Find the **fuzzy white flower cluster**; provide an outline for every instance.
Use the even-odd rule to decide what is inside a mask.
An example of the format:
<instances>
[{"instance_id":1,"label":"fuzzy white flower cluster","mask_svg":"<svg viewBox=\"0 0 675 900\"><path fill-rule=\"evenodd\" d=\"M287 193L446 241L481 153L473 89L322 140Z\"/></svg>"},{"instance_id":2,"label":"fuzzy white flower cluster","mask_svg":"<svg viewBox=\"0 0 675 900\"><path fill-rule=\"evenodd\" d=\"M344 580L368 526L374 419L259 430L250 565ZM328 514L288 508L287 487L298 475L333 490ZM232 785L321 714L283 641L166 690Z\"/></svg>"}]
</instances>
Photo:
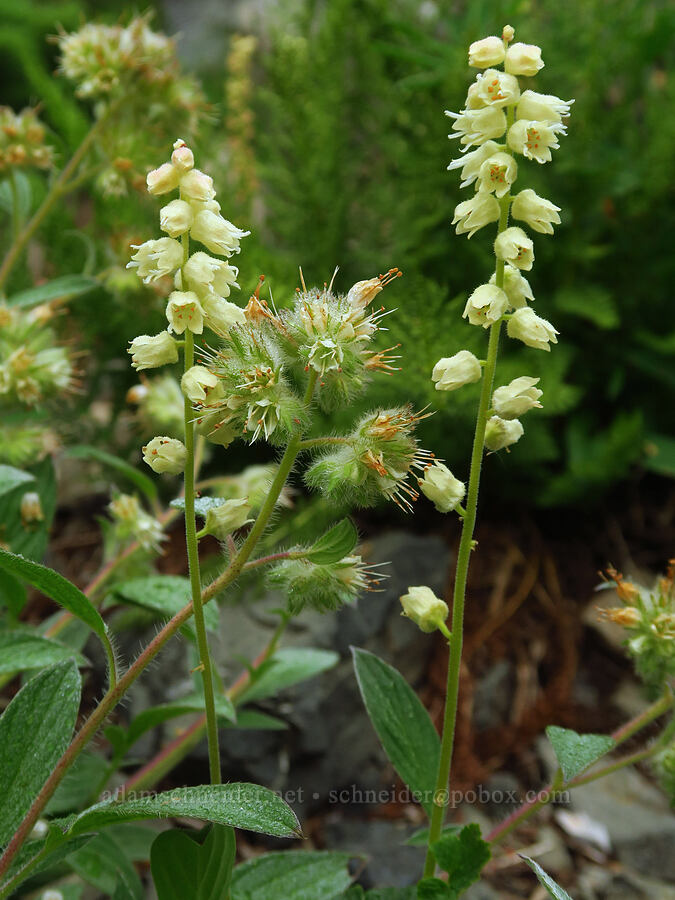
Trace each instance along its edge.
<instances>
[{"instance_id":1,"label":"fuzzy white flower cluster","mask_svg":"<svg viewBox=\"0 0 675 900\"><path fill-rule=\"evenodd\" d=\"M227 300L233 287L237 288L238 269L229 262L231 256L240 251L240 240L251 232L241 230L221 215L211 177L194 167L194 155L184 141L176 140L170 161L147 174L147 190L154 195L163 195L178 190L178 197L169 201L160 211L160 227L168 236L133 245L135 252L126 268L134 268L144 283L152 283L164 277L173 277L174 289L169 295L166 311L168 328L155 336L141 335L132 340L129 349L133 367L139 371L177 362L178 343L172 335L202 334L205 326L221 336L227 335L231 328L246 322L243 309ZM177 473L182 470L181 454L176 447L181 442L166 438L155 438L144 451L145 461L157 472ZM204 400L215 378L200 366L196 366L183 376L183 392L190 401ZM190 253L190 240L197 240L205 249Z\"/></svg>"},{"instance_id":2,"label":"fuzzy white flower cluster","mask_svg":"<svg viewBox=\"0 0 675 900\"><path fill-rule=\"evenodd\" d=\"M472 324L487 328L506 319L508 336L520 340L527 346L548 351L551 343L557 343L557 331L548 321L537 315L529 304L535 299L529 283L522 273L533 269L535 244L522 227L508 224L509 216L541 234L553 234L553 226L560 223L560 208L528 188L515 193L513 187L519 175L518 155L542 164L551 160L551 151L559 148L558 136L567 132L562 119L567 117L573 102L530 90L521 91L518 76L533 77L544 65L539 47L522 43L512 44L514 29L506 25L501 38L493 36L474 42L469 49L469 64L482 70L469 88L465 108L458 113L445 111L454 121L452 138L459 138L463 155L449 163L448 170L460 169L462 187L476 186L473 198L457 204L453 220L457 233L470 237L489 223L499 222L494 248L496 268L489 281L476 287L469 297L462 315ZM485 446L493 452L516 442L524 432L518 416L542 404L538 401L543 392L536 387L539 379L522 376L494 391L491 415L486 427ZM483 365L471 352L464 350L438 361L431 374L437 390L451 391L481 379ZM494 68L502 64L505 70Z\"/></svg>"}]
</instances>

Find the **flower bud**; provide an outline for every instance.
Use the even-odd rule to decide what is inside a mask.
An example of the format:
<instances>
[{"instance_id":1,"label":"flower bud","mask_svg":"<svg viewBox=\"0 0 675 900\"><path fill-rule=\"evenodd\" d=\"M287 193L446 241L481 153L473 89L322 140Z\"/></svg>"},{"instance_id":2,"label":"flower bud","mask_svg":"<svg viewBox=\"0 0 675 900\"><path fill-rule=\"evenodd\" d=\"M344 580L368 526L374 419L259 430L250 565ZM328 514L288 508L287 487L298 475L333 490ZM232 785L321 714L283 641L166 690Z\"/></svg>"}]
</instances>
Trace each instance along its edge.
<instances>
[{"instance_id":1,"label":"flower bud","mask_svg":"<svg viewBox=\"0 0 675 900\"><path fill-rule=\"evenodd\" d=\"M457 226L455 231L459 235L468 232L469 239L481 228L490 223L499 220L500 210L499 202L490 192L480 190L471 199L460 202L455 209L452 224Z\"/></svg>"},{"instance_id":2,"label":"flower bud","mask_svg":"<svg viewBox=\"0 0 675 900\"><path fill-rule=\"evenodd\" d=\"M512 226L504 230L495 241L494 248L497 258L509 263L518 269L531 270L534 261L533 242L520 227Z\"/></svg>"},{"instance_id":3,"label":"flower bud","mask_svg":"<svg viewBox=\"0 0 675 900\"><path fill-rule=\"evenodd\" d=\"M171 161L173 165L181 174L190 171L194 166L194 157L192 152L182 139L178 139L173 146L173 152L171 157Z\"/></svg>"},{"instance_id":4,"label":"flower bud","mask_svg":"<svg viewBox=\"0 0 675 900\"><path fill-rule=\"evenodd\" d=\"M383 290L382 278L372 278L371 279L360 281L354 284L350 289L347 295L347 301L352 307L360 309L365 309L379 292Z\"/></svg>"},{"instance_id":5,"label":"flower bud","mask_svg":"<svg viewBox=\"0 0 675 900\"><path fill-rule=\"evenodd\" d=\"M50 889L42 894L41 900L64 900L64 896L62 892L58 890Z\"/></svg>"},{"instance_id":6,"label":"flower bud","mask_svg":"<svg viewBox=\"0 0 675 900\"><path fill-rule=\"evenodd\" d=\"M181 198L185 199L201 201L210 201L215 198L216 193L213 187L213 182L212 178L196 168L191 170L180 176L180 190Z\"/></svg>"},{"instance_id":7,"label":"flower bud","mask_svg":"<svg viewBox=\"0 0 675 900\"><path fill-rule=\"evenodd\" d=\"M503 29L502 36L502 40L507 43L509 43L512 41L515 34L515 31L513 27L509 25L505 25Z\"/></svg>"},{"instance_id":8,"label":"flower bud","mask_svg":"<svg viewBox=\"0 0 675 900\"><path fill-rule=\"evenodd\" d=\"M565 126L561 124L548 124L543 122L520 119L510 127L507 138L508 146L516 152L523 154L526 158L534 160L541 164L552 161L551 149L559 149L558 133L566 134Z\"/></svg>"},{"instance_id":9,"label":"flower bud","mask_svg":"<svg viewBox=\"0 0 675 900\"><path fill-rule=\"evenodd\" d=\"M168 330L180 334L184 333L186 328L194 334L203 334L204 312L196 293L189 291L185 292L175 291L170 294L166 314L169 324Z\"/></svg>"},{"instance_id":10,"label":"flower bud","mask_svg":"<svg viewBox=\"0 0 675 900\"><path fill-rule=\"evenodd\" d=\"M541 48L535 45L518 42L508 47L506 51L504 67L506 72L515 75L534 77L545 64L541 58Z\"/></svg>"},{"instance_id":11,"label":"flower bud","mask_svg":"<svg viewBox=\"0 0 675 900\"><path fill-rule=\"evenodd\" d=\"M216 213L204 209L196 215L191 231L192 237L202 243L212 252L228 257L240 250L240 239L251 232L243 231Z\"/></svg>"},{"instance_id":12,"label":"flower bud","mask_svg":"<svg viewBox=\"0 0 675 900\"><path fill-rule=\"evenodd\" d=\"M135 495L118 494L111 502L108 507L112 520L114 537L119 541L126 542L130 540L138 541L144 549L159 552L164 537L162 526L155 517L146 512Z\"/></svg>"},{"instance_id":13,"label":"flower bud","mask_svg":"<svg viewBox=\"0 0 675 900\"><path fill-rule=\"evenodd\" d=\"M480 380L482 373L482 368L479 361L474 354L467 350L462 350L450 357L440 359L436 364L432 372L432 380L436 385L436 390L447 391L456 390L463 386Z\"/></svg>"},{"instance_id":14,"label":"flower bud","mask_svg":"<svg viewBox=\"0 0 675 900\"><path fill-rule=\"evenodd\" d=\"M478 178L482 164L492 156L499 152L499 145L493 141L487 141L475 150L467 153L452 161L447 167L448 171L461 167L461 174L462 181L460 186L465 187L471 184Z\"/></svg>"},{"instance_id":15,"label":"flower bud","mask_svg":"<svg viewBox=\"0 0 675 900\"><path fill-rule=\"evenodd\" d=\"M531 90L525 90L521 96L516 111L516 119L522 119L550 124L556 124L561 122L562 117L567 117L570 112L570 106L576 101L572 100L564 101L556 96L539 93Z\"/></svg>"},{"instance_id":16,"label":"flower bud","mask_svg":"<svg viewBox=\"0 0 675 900\"><path fill-rule=\"evenodd\" d=\"M507 310L509 306L508 297L503 290L492 284L483 284L476 288L469 298L465 307L463 318L468 318L470 323L487 328L499 319Z\"/></svg>"},{"instance_id":17,"label":"flower bud","mask_svg":"<svg viewBox=\"0 0 675 900\"><path fill-rule=\"evenodd\" d=\"M208 294L203 297L202 304L205 325L218 334L227 335L232 327L245 324L246 318L244 311L236 305L214 294Z\"/></svg>"},{"instance_id":18,"label":"flower bud","mask_svg":"<svg viewBox=\"0 0 675 900\"><path fill-rule=\"evenodd\" d=\"M153 240L149 240L140 245L131 245L137 251L132 257L126 268L136 268L138 276L145 283L149 283L173 272L181 265L183 258L183 248L179 242L170 237Z\"/></svg>"},{"instance_id":19,"label":"flower bud","mask_svg":"<svg viewBox=\"0 0 675 900\"><path fill-rule=\"evenodd\" d=\"M188 230L193 222L193 213L192 209L188 203L179 199L175 199L165 206L160 211L160 228L173 238L180 236Z\"/></svg>"},{"instance_id":20,"label":"flower bud","mask_svg":"<svg viewBox=\"0 0 675 900\"><path fill-rule=\"evenodd\" d=\"M178 351L175 341L166 330L154 336L142 335L138 336L131 342L127 352L132 355L132 366L138 371L174 363L178 361Z\"/></svg>"},{"instance_id":21,"label":"flower bud","mask_svg":"<svg viewBox=\"0 0 675 900\"><path fill-rule=\"evenodd\" d=\"M147 445L142 448L143 459L156 473L179 474L184 470L187 456L186 448L181 441L165 436L159 436L152 439Z\"/></svg>"},{"instance_id":22,"label":"flower bud","mask_svg":"<svg viewBox=\"0 0 675 900\"><path fill-rule=\"evenodd\" d=\"M559 208L548 200L537 195L535 191L528 188L518 193L513 200L511 212L515 219L525 221L532 229L541 233L553 234L553 224L560 224Z\"/></svg>"},{"instance_id":23,"label":"flower bud","mask_svg":"<svg viewBox=\"0 0 675 900\"><path fill-rule=\"evenodd\" d=\"M158 168L148 173L146 177L147 188L149 192L154 195L160 195L176 189L179 182L179 171L169 163L164 163Z\"/></svg>"},{"instance_id":24,"label":"flower bud","mask_svg":"<svg viewBox=\"0 0 675 900\"><path fill-rule=\"evenodd\" d=\"M438 630L440 625L444 625L449 613L448 605L435 595L431 589L425 586L412 586L408 588L408 593L401 596L400 601L403 608L403 615L411 619L423 632L428 633Z\"/></svg>"},{"instance_id":25,"label":"flower bud","mask_svg":"<svg viewBox=\"0 0 675 900\"><path fill-rule=\"evenodd\" d=\"M250 521L249 514L251 509L247 498L233 499L224 501L222 505L208 510L206 515L205 530L219 539L223 539Z\"/></svg>"},{"instance_id":26,"label":"flower bud","mask_svg":"<svg viewBox=\"0 0 675 900\"><path fill-rule=\"evenodd\" d=\"M439 512L448 513L457 507L462 501L465 495L465 484L456 478L443 463L436 461L424 470L424 478L417 480L421 490L428 499L432 501Z\"/></svg>"},{"instance_id":27,"label":"flower bud","mask_svg":"<svg viewBox=\"0 0 675 900\"><path fill-rule=\"evenodd\" d=\"M510 307L517 309L526 306L528 301L534 301L534 296L530 284L518 269L507 263L504 267L503 289L509 300ZM496 273L493 273L490 279L491 284L496 284Z\"/></svg>"},{"instance_id":28,"label":"flower bud","mask_svg":"<svg viewBox=\"0 0 675 900\"><path fill-rule=\"evenodd\" d=\"M447 110L445 114L454 119L453 128L457 133L449 135L451 139L461 137L460 143L466 146L482 144L489 140L501 137L506 132L506 117L502 109L493 107L487 107L478 109L466 109L457 114Z\"/></svg>"},{"instance_id":29,"label":"flower bud","mask_svg":"<svg viewBox=\"0 0 675 900\"><path fill-rule=\"evenodd\" d=\"M535 386L541 379L527 376L521 376L511 381L509 385L502 386L496 389L493 394L492 405L495 412L500 418L508 420L517 418L533 408L543 407L539 400L543 392Z\"/></svg>"},{"instance_id":30,"label":"flower bud","mask_svg":"<svg viewBox=\"0 0 675 900\"><path fill-rule=\"evenodd\" d=\"M38 522L44 521L44 515L39 494L36 492L28 492L22 495L20 506L21 521L24 528Z\"/></svg>"},{"instance_id":31,"label":"flower bud","mask_svg":"<svg viewBox=\"0 0 675 900\"><path fill-rule=\"evenodd\" d=\"M517 419L505 420L497 416L492 416L487 422L484 442L487 449L493 452L506 448L515 443L522 437L524 430L522 425Z\"/></svg>"},{"instance_id":32,"label":"flower bud","mask_svg":"<svg viewBox=\"0 0 675 900\"><path fill-rule=\"evenodd\" d=\"M518 81L515 76L493 69L487 69L477 80L478 89L475 95L488 106L495 107L501 107L515 104L521 95Z\"/></svg>"},{"instance_id":33,"label":"flower bud","mask_svg":"<svg viewBox=\"0 0 675 900\"><path fill-rule=\"evenodd\" d=\"M509 192L511 186L517 178L518 167L516 162L511 154L499 152L484 161L479 169L480 191L493 191L499 199Z\"/></svg>"},{"instance_id":34,"label":"flower bud","mask_svg":"<svg viewBox=\"0 0 675 900\"><path fill-rule=\"evenodd\" d=\"M477 68L488 68L486 67L500 64L505 59L505 49L502 39L496 36L490 36L474 42L469 46L468 61L470 66Z\"/></svg>"},{"instance_id":35,"label":"flower bud","mask_svg":"<svg viewBox=\"0 0 675 900\"><path fill-rule=\"evenodd\" d=\"M218 377L203 366L196 365L189 368L182 377L181 382L181 387L184 394L192 403L202 403L207 400L208 391L218 385Z\"/></svg>"},{"instance_id":36,"label":"flower bud","mask_svg":"<svg viewBox=\"0 0 675 900\"><path fill-rule=\"evenodd\" d=\"M557 331L548 321L536 315L530 307L524 307L515 311L509 320L507 326L507 332L509 337L518 339L532 348L550 351L549 342L557 343Z\"/></svg>"}]
</instances>

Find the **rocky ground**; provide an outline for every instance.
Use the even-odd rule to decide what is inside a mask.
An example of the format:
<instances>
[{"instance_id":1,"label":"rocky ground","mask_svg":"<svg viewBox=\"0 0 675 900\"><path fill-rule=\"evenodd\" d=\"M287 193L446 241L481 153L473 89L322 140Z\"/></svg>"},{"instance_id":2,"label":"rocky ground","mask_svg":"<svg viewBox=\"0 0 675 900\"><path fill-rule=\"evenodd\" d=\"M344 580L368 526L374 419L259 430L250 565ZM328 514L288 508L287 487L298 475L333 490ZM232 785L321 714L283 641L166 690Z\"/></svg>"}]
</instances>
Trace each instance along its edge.
<instances>
[{"instance_id":1,"label":"rocky ground","mask_svg":"<svg viewBox=\"0 0 675 900\"><path fill-rule=\"evenodd\" d=\"M524 516L480 526L478 552L472 568L453 785L469 801L456 803L454 822L478 822L486 833L512 810L514 799L543 786L551 768L550 747L541 732L552 723L582 731L608 732L641 710L647 703L620 646L621 635L598 617L597 606L612 599L596 593L599 567L609 562L650 578L672 553L672 502L656 515L606 517L601 535L588 533L560 515L543 523ZM417 880L424 850L404 844L423 820L388 763L364 711L352 669L350 646L365 647L397 667L417 689L439 727L445 677L444 642L423 634L399 614L398 598L410 584L425 584L448 598L458 529L441 519L429 523L428 534L386 528L380 520L360 521L368 562L390 562L384 589L333 616L305 612L286 634L285 644L338 650L340 661L334 669L281 695L280 701L262 702L260 708L283 718L290 727L278 732L231 731L223 743L223 760L228 779L250 779L295 795L294 806L314 847L353 851L361 884L405 886ZM622 771L571 793L568 801L543 811L508 837L486 869L484 881L468 893L469 900L546 899L516 852L532 855L578 900L675 900L675 818L648 768ZM281 598L249 587L237 603L221 609L221 627L215 649L224 676L237 675L242 657L256 656L277 621L269 612ZM171 644L131 694L131 712L166 699L167 682L180 692L174 673L189 671L185 642ZM205 764L205 746L201 746L165 781L165 787L197 780ZM244 855L260 852L259 841L239 842ZM142 750L151 752L162 738L156 733ZM627 547L642 548L631 559Z\"/></svg>"}]
</instances>

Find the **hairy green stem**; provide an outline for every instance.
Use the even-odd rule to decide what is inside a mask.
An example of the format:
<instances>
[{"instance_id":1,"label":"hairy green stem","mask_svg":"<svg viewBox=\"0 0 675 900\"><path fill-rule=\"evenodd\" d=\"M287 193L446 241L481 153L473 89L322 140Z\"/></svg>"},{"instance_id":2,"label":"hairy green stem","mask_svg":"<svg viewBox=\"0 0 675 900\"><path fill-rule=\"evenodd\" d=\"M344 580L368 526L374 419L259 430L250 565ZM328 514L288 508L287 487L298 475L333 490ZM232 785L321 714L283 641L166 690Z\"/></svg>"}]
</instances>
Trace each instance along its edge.
<instances>
[{"instance_id":1,"label":"hairy green stem","mask_svg":"<svg viewBox=\"0 0 675 900\"><path fill-rule=\"evenodd\" d=\"M457 560L453 595L452 630L449 642L449 654L445 706L439 763L435 787L424 872L424 877L433 877L436 865L435 858L431 848L441 835L446 808L455 735L463 640L464 612L467 580L475 526L487 420L497 361L501 321L497 321L490 328L486 365L484 369L472 451L466 506L462 519L462 528ZM506 197L500 200L499 234L507 228L510 202L510 198ZM504 277L504 262L497 259L496 272L496 286L503 289Z\"/></svg>"},{"instance_id":2,"label":"hairy green stem","mask_svg":"<svg viewBox=\"0 0 675 900\"><path fill-rule=\"evenodd\" d=\"M184 400L184 427L185 445L187 452L184 476L185 492L185 530L190 582L198 649L203 686L207 727L209 766L211 784L219 784L221 780L221 772L218 729L213 678L213 665L209 649L201 593L201 581L195 512L195 469L194 446L194 413L190 402L186 396ZM192 332L187 329L184 353L184 368L186 372L194 364L194 348Z\"/></svg>"},{"instance_id":3,"label":"hairy green stem","mask_svg":"<svg viewBox=\"0 0 675 900\"><path fill-rule=\"evenodd\" d=\"M206 729L206 717L203 713L195 722L163 748L117 790L117 795L123 798L128 792L149 789L176 766L204 736ZM273 655L290 620L290 616L284 616L265 648L254 661L252 668L253 673ZM252 672L246 669L225 693L236 706L238 699L251 682Z\"/></svg>"},{"instance_id":4,"label":"hairy green stem","mask_svg":"<svg viewBox=\"0 0 675 900\"><path fill-rule=\"evenodd\" d=\"M42 203L14 240L0 268L0 291L4 288L7 280L25 247L50 211L57 200L69 192L73 188L69 182L96 138L110 117L121 101L118 100L108 105L106 109L101 116L93 125L67 164L52 184Z\"/></svg>"},{"instance_id":5,"label":"hairy green stem","mask_svg":"<svg viewBox=\"0 0 675 900\"><path fill-rule=\"evenodd\" d=\"M4 876L16 854L24 843L46 805L70 767L130 687L156 656L167 642L193 614L193 604L190 600L157 634L136 659L130 667L108 691L83 725L56 765L0 858L0 879ZM298 430L290 439L267 498L246 540L236 556L219 577L201 592L201 603L206 603L235 580L242 570L266 527L273 512L279 495L296 460L302 432ZM305 406L310 404L318 374L311 370L305 397Z\"/></svg>"}]
</instances>

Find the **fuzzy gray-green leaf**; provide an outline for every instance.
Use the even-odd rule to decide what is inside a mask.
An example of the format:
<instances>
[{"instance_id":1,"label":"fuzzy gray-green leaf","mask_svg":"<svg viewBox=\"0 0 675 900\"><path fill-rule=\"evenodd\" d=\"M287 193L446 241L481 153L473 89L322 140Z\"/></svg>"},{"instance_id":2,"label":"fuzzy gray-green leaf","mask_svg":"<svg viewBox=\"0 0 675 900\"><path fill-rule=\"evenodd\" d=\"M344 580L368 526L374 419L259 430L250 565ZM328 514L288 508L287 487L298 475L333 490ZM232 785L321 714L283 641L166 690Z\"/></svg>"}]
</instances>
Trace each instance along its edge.
<instances>
[{"instance_id":1,"label":"fuzzy gray-green leaf","mask_svg":"<svg viewBox=\"0 0 675 900\"><path fill-rule=\"evenodd\" d=\"M21 821L69 743L74 729L80 701L80 676L74 660L67 660L42 671L27 683L11 701L0 719L0 796L2 800L0 807L0 846L6 844Z\"/></svg>"},{"instance_id":2,"label":"fuzzy gray-green leaf","mask_svg":"<svg viewBox=\"0 0 675 900\"><path fill-rule=\"evenodd\" d=\"M540 883L554 900L572 900L569 894L552 879L541 867L537 862L520 853L521 858L526 862L535 873Z\"/></svg>"},{"instance_id":3,"label":"fuzzy gray-green leaf","mask_svg":"<svg viewBox=\"0 0 675 900\"><path fill-rule=\"evenodd\" d=\"M341 853L323 852L289 851L262 855L236 867L233 874L231 892L232 900L315 900L332 900L349 886L351 879L347 867L349 856Z\"/></svg>"},{"instance_id":4,"label":"fuzzy gray-green leaf","mask_svg":"<svg viewBox=\"0 0 675 900\"><path fill-rule=\"evenodd\" d=\"M564 776L565 782L568 782L595 762L608 752L615 746L615 742L609 735L589 734L581 735L572 730L556 726L549 726L545 731L552 745Z\"/></svg>"},{"instance_id":5,"label":"fuzzy gray-green leaf","mask_svg":"<svg viewBox=\"0 0 675 900\"><path fill-rule=\"evenodd\" d=\"M351 554L358 541L358 534L355 527L349 518L345 518L335 525L331 529L315 542L311 549L304 554L306 558L318 565L333 565Z\"/></svg>"},{"instance_id":6,"label":"fuzzy gray-green leaf","mask_svg":"<svg viewBox=\"0 0 675 900\"><path fill-rule=\"evenodd\" d=\"M367 712L388 756L401 778L419 798L428 813L432 805L440 751L440 740L428 713L413 690L398 671L371 653L353 647L354 665L359 686Z\"/></svg>"},{"instance_id":7,"label":"fuzzy gray-green leaf","mask_svg":"<svg viewBox=\"0 0 675 900\"><path fill-rule=\"evenodd\" d=\"M150 796L127 801L108 800L91 807L78 816L71 824L70 833L74 835L97 829L109 824L145 819L184 816L281 837L293 837L299 832L299 823L291 808L275 793L261 786L245 783L233 783L222 785L207 785L195 787L179 788Z\"/></svg>"}]
</instances>

